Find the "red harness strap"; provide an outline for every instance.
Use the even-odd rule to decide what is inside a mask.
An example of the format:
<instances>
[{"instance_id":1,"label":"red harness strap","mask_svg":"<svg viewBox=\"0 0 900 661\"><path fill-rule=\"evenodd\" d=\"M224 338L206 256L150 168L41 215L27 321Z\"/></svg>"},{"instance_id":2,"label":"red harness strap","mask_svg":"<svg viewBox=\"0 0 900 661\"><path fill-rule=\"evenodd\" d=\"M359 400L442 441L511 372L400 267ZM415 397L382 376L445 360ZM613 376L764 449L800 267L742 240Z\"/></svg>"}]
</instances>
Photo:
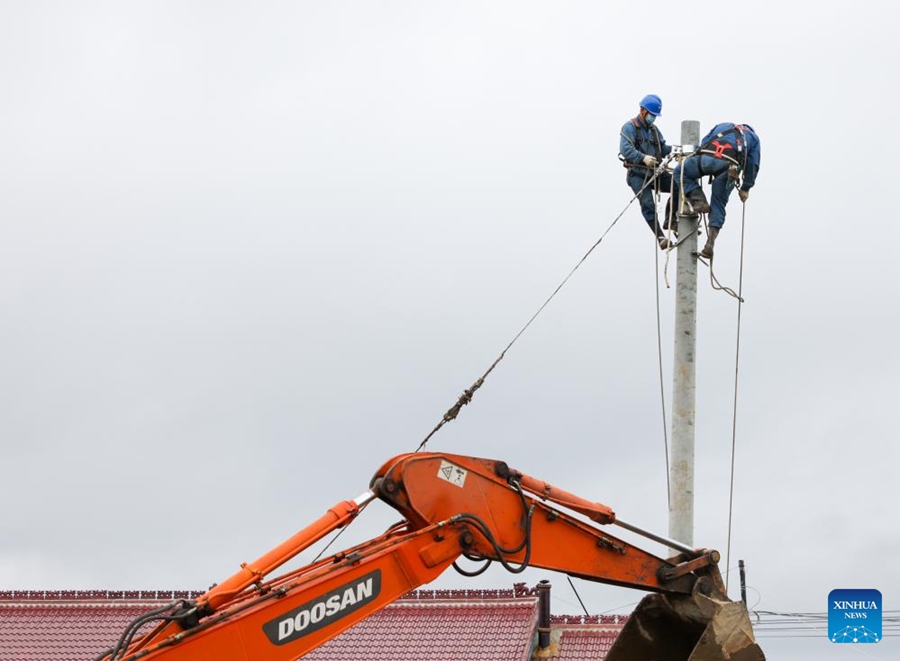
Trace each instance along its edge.
<instances>
[{"instance_id":1,"label":"red harness strap","mask_svg":"<svg viewBox=\"0 0 900 661\"><path fill-rule=\"evenodd\" d=\"M726 149L734 149L733 145L726 143L722 143L717 140L714 140L710 143L715 147L715 151L711 154L715 157L720 158L725 157L724 153Z\"/></svg>"},{"instance_id":2,"label":"red harness strap","mask_svg":"<svg viewBox=\"0 0 900 661\"><path fill-rule=\"evenodd\" d=\"M743 156L743 149L746 139L743 134L743 126L735 124L732 129L727 130L717 134L716 138L723 138L727 135L734 133L738 134L735 136L736 147L729 143L714 139L700 147L697 152L726 160L742 168L741 156ZM736 150L736 153L726 153L727 150Z\"/></svg>"}]
</instances>

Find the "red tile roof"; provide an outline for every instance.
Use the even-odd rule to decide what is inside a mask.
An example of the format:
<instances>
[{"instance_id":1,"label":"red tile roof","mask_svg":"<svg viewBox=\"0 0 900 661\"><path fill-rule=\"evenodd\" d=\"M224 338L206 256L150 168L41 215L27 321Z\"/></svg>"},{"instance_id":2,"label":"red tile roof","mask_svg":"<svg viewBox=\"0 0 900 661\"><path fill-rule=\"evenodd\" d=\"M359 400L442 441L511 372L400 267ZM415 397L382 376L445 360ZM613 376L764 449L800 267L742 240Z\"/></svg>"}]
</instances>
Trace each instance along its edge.
<instances>
[{"instance_id":1,"label":"red tile roof","mask_svg":"<svg viewBox=\"0 0 900 661\"><path fill-rule=\"evenodd\" d=\"M14 661L91 661L101 652L113 645L127 625L136 617L175 599L194 597L201 593L141 591L116 592L98 591L51 591L45 592L8 591L0 593L0 659Z\"/></svg>"},{"instance_id":2,"label":"red tile roof","mask_svg":"<svg viewBox=\"0 0 900 661\"><path fill-rule=\"evenodd\" d=\"M471 661L528 661L535 641L538 611L535 593L519 583L514 590L418 590L393 603L304 657L304 661L444 661L450 657ZM150 591L110 592L104 591L0 592L0 659L12 661L91 661L101 652L111 647L132 619L152 609L179 599L200 596L197 592ZM551 621L554 661L603 660L625 619L621 616L554 616Z\"/></svg>"},{"instance_id":3,"label":"red tile roof","mask_svg":"<svg viewBox=\"0 0 900 661\"><path fill-rule=\"evenodd\" d=\"M537 597L516 598L510 593L507 598L486 598L482 597L421 599L414 593L411 598L404 598L386 607L307 655L305 661L445 661L450 658L471 661L527 661L530 657L533 634L537 624ZM431 591L422 591L429 596Z\"/></svg>"},{"instance_id":4,"label":"red tile roof","mask_svg":"<svg viewBox=\"0 0 900 661\"><path fill-rule=\"evenodd\" d=\"M577 629L569 630L562 628L560 632L558 655L551 657L556 661L583 661L587 659L604 659L609 651L618 634L618 630Z\"/></svg>"}]
</instances>

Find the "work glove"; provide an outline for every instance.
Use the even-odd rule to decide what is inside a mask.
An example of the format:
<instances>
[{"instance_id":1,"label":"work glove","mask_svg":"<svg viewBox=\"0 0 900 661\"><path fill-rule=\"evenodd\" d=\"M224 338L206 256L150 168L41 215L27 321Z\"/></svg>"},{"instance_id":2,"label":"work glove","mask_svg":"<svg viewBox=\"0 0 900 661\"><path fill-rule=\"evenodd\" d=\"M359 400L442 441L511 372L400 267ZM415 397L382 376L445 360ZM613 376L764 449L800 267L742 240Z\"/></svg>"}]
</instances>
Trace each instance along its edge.
<instances>
[{"instance_id":1,"label":"work glove","mask_svg":"<svg viewBox=\"0 0 900 661\"><path fill-rule=\"evenodd\" d=\"M749 190L746 190L742 189L740 191L739 189L739 194L740 200L745 203L749 196Z\"/></svg>"},{"instance_id":2,"label":"work glove","mask_svg":"<svg viewBox=\"0 0 900 661\"><path fill-rule=\"evenodd\" d=\"M648 167L655 167L658 162L656 158L650 155L644 155L642 160L644 164Z\"/></svg>"}]
</instances>

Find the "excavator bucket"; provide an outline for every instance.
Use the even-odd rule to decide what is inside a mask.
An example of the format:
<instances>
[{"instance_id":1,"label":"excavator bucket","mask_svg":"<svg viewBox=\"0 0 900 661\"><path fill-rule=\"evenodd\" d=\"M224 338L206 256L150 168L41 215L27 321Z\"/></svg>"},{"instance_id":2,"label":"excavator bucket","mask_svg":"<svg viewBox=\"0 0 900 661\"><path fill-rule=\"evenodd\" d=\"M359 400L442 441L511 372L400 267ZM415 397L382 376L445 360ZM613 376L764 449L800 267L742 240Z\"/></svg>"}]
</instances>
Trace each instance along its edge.
<instances>
[{"instance_id":1,"label":"excavator bucket","mask_svg":"<svg viewBox=\"0 0 900 661\"><path fill-rule=\"evenodd\" d=\"M606 657L606 661L765 661L765 656L755 640L747 610L743 603L701 594L695 590L694 595L674 595L652 594L644 597L626 623Z\"/></svg>"}]
</instances>

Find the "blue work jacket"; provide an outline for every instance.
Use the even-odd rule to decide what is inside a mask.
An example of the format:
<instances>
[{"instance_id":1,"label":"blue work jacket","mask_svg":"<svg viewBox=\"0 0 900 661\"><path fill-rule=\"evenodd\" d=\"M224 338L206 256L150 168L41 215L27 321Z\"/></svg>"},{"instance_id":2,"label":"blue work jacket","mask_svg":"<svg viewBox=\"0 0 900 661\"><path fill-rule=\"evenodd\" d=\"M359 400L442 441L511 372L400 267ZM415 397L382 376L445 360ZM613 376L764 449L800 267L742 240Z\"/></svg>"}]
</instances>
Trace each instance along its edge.
<instances>
[{"instance_id":1,"label":"blue work jacket","mask_svg":"<svg viewBox=\"0 0 900 661\"><path fill-rule=\"evenodd\" d=\"M666 144L664 137L655 125L648 125L638 116L624 124L620 133L620 154L629 168L629 174L636 175L642 178L648 176L649 169L643 165L643 155L650 155L660 160L672 151L672 147Z\"/></svg>"}]
</instances>

